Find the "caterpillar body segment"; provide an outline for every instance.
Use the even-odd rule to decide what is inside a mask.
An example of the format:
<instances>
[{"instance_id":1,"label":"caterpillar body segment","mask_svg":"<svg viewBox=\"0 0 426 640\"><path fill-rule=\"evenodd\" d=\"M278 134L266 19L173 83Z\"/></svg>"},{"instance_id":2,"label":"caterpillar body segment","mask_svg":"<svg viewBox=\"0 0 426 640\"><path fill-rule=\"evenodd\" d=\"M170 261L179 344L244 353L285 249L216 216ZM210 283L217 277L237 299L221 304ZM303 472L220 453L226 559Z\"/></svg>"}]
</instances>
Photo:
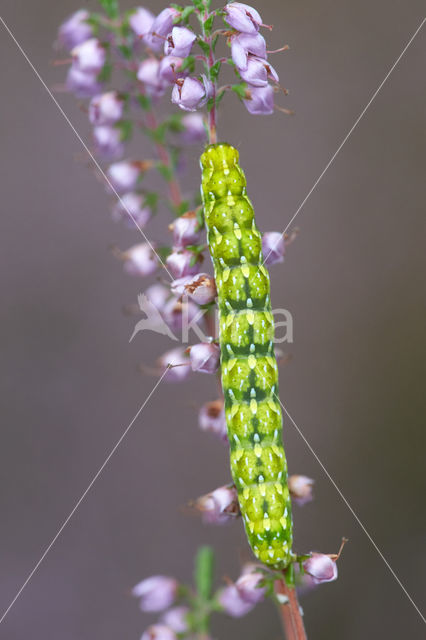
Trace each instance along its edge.
<instances>
[{"instance_id":1,"label":"caterpillar body segment","mask_svg":"<svg viewBox=\"0 0 426 640\"><path fill-rule=\"evenodd\" d=\"M209 145L201 157L202 179L201 187L210 252L214 266L218 296L221 357L221 373L230 450L231 472L238 491L240 506L248 539L254 553L261 562L276 569L285 568L293 559L291 506L287 481L287 466L282 441L282 415L278 398L278 371L273 347L274 325L271 309L269 275L262 263L261 236L255 223L253 207L246 193L245 175L239 165L239 152L229 144Z\"/></svg>"}]
</instances>

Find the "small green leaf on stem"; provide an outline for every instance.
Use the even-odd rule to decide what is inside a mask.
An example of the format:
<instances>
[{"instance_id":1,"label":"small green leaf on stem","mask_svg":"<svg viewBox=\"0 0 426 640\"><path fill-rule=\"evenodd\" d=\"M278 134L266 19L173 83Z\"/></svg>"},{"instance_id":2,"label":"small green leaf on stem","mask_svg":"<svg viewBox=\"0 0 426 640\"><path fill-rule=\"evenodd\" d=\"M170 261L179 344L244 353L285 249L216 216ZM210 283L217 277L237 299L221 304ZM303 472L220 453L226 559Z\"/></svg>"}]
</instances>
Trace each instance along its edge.
<instances>
[{"instance_id":1,"label":"small green leaf on stem","mask_svg":"<svg viewBox=\"0 0 426 640\"><path fill-rule=\"evenodd\" d=\"M247 96L247 83L243 82L232 86L231 89L242 99L246 98Z\"/></svg>"},{"instance_id":2,"label":"small green leaf on stem","mask_svg":"<svg viewBox=\"0 0 426 640\"><path fill-rule=\"evenodd\" d=\"M194 575L195 583L198 594L204 601L208 601L211 595L213 578L214 560L214 553L211 547L207 546L203 546L198 549L195 561L195 570Z\"/></svg>"},{"instance_id":3,"label":"small green leaf on stem","mask_svg":"<svg viewBox=\"0 0 426 640\"><path fill-rule=\"evenodd\" d=\"M99 0L99 1L109 18L114 19L118 17L119 13L119 11L118 0Z\"/></svg>"},{"instance_id":4,"label":"small green leaf on stem","mask_svg":"<svg viewBox=\"0 0 426 640\"><path fill-rule=\"evenodd\" d=\"M215 17L215 16L213 13L204 23L204 31L206 36L209 37L211 34Z\"/></svg>"},{"instance_id":5,"label":"small green leaf on stem","mask_svg":"<svg viewBox=\"0 0 426 640\"><path fill-rule=\"evenodd\" d=\"M186 6L182 11L181 18L181 22L183 22L187 24L190 16L195 10L195 7L193 6Z\"/></svg>"}]
</instances>

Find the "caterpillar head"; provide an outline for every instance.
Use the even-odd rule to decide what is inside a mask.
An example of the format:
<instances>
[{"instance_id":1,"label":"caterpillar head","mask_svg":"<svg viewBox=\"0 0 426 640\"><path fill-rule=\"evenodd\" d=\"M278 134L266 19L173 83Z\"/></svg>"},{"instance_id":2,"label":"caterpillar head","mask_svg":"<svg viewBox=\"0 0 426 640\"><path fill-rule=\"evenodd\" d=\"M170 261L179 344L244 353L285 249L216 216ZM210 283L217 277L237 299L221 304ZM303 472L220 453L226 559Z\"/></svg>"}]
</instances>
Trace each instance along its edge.
<instances>
[{"instance_id":1,"label":"caterpillar head","mask_svg":"<svg viewBox=\"0 0 426 640\"><path fill-rule=\"evenodd\" d=\"M226 143L208 145L205 150L200 159L202 169L209 168L217 169L230 168L238 164L239 158L239 153L236 148Z\"/></svg>"}]
</instances>

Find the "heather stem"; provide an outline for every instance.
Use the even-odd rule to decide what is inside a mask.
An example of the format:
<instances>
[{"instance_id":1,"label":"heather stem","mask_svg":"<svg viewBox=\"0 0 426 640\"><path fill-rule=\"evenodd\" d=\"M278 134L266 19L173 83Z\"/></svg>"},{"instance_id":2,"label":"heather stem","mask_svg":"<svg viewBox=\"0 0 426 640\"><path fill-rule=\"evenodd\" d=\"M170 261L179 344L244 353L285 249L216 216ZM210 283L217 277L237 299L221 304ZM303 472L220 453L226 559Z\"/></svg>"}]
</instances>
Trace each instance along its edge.
<instances>
[{"instance_id":1,"label":"heather stem","mask_svg":"<svg viewBox=\"0 0 426 640\"><path fill-rule=\"evenodd\" d=\"M276 582L275 587L276 593L284 596L288 599L286 603L279 605L279 609L283 628L285 632L286 640L307 640L307 637L305 629L300 606L298 600L296 589L294 586L291 587L287 585L284 576L283 579Z\"/></svg>"},{"instance_id":2,"label":"heather stem","mask_svg":"<svg viewBox=\"0 0 426 640\"><path fill-rule=\"evenodd\" d=\"M168 180L168 187L170 196L170 200L176 210L178 210L182 202L182 198L179 184L175 176ZM155 144L160 161L167 167L171 168L171 160L170 155L167 149L164 145L157 141ZM148 111L147 118L148 125L151 129L155 130L158 125L156 117L153 111Z\"/></svg>"}]
</instances>

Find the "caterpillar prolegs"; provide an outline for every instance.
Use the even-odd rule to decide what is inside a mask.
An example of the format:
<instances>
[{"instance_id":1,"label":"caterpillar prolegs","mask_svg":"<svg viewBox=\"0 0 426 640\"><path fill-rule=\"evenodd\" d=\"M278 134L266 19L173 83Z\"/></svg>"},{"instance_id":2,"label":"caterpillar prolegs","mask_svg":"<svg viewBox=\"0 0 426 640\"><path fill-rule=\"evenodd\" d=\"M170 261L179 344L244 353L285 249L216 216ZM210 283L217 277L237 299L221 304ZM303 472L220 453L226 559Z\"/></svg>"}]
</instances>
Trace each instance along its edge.
<instances>
[{"instance_id":1,"label":"caterpillar prolegs","mask_svg":"<svg viewBox=\"0 0 426 640\"><path fill-rule=\"evenodd\" d=\"M210 252L214 266L218 296L221 357L221 373L230 450L231 471L237 490L247 536L255 556L266 565L279 569L285 568L293 558L291 550L292 540L291 506L287 481L287 466L282 441L282 416L278 396L278 371L273 347L274 325L271 309L269 275L262 263L261 236L255 224L253 207L246 193L246 182L244 173L240 167L238 150L227 144L209 145L201 157L202 179L201 187Z\"/></svg>"}]
</instances>

